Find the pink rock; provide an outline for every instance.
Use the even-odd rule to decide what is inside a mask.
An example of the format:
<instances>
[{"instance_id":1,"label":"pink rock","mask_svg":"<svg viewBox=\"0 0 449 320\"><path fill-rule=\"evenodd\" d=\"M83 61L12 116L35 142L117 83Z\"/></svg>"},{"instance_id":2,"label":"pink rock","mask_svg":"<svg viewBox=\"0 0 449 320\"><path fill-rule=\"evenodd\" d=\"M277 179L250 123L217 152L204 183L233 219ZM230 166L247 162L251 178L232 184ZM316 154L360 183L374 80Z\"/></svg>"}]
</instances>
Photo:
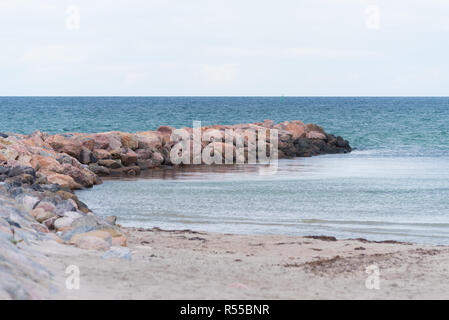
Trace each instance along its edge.
<instances>
[{"instance_id":1,"label":"pink rock","mask_svg":"<svg viewBox=\"0 0 449 320\"><path fill-rule=\"evenodd\" d=\"M79 183L75 182L75 180L70 176L52 172L50 171L43 171L43 172L47 177L48 182L51 183L55 183L60 185L61 187L65 187L73 190L76 189L81 189L82 187Z\"/></svg>"},{"instance_id":2,"label":"pink rock","mask_svg":"<svg viewBox=\"0 0 449 320\"><path fill-rule=\"evenodd\" d=\"M139 144L137 136L133 134L120 132L119 134L121 138L121 142L123 147L128 149L135 150L139 147Z\"/></svg>"},{"instance_id":3,"label":"pink rock","mask_svg":"<svg viewBox=\"0 0 449 320\"><path fill-rule=\"evenodd\" d=\"M288 121L284 121L284 122L276 124L275 126L274 124L274 128L277 129L286 130L286 126L290 123Z\"/></svg>"},{"instance_id":4,"label":"pink rock","mask_svg":"<svg viewBox=\"0 0 449 320\"><path fill-rule=\"evenodd\" d=\"M6 159L6 160L9 164L9 161L13 160L17 160L17 159L19 156L19 152L18 152L14 149L7 146L6 148L2 149L0 149L0 154L2 155L2 159Z\"/></svg>"},{"instance_id":5,"label":"pink rock","mask_svg":"<svg viewBox=\"0 0 449 320\"><path fill-rule=\"evenodd\" d=\"M91 136L94 141L94 149L105 149L109 150L121 148L122 144L121 139L117 132L107 132L105 133L93 134Z\"/></svg>"},{"instance_id":6,"label":"pink rock","mask_svg":"<svg viewBox=\"0 0 449 320\"><path fill-rule=\"evenodd\" d=\"M108 149L109 147L109 137L104 134L95 134L91 135L92 140L93 138L94 144L94 149Z\"/></svg>"},{"instance_id":7,"label":"pink rock","mask_svg":"<svg viewBox=\"0 0 449 320\"><path fill-rule=\"evenodd\" d=\"M137 151L137 159L140 160L145 160L150 159L153 153L151 150L147 149L140 149L138 150Z\"/></svg>"},{"instance_id":8,"label":"pink rock","mask_svg":"<svg viewBox=\"0 0 449 320\"><path fill-rule=\"evenodd\" d=\"M53 135L46 139L45 142L49 144L56 152L63 153L61 152L66 153L69 155L73 157L78 158L82 149L82 145L81 144L77 139L73 138L69 138L63 135Z\"/></svg>"},{"instance_id":9,"label":"pink rock","mask_svg":"<svg viewBox=\"0 0 449 320\"><path fill-rule=\"evenodd\" d=\"M54 212L55 210L55 205L52 203L47 201L43 201L43 202L38 203L34 210L39 209L43 209L45 211L50 212ZM40 213L39 211L38 215Z\"/></svg>"},{"instance_id":10,"label":"pink rock","mask_svg":"<svg viewBox=\"0 0 449 320\"><path fill-rule=\"evenodd\" d=\"M99 160L98 163L101 167L102 166L112 169L117 169L122 167L122 164L120 159L116 160L109 159L105 159L103 160Z\"/></svg>"},{"instance_id":11,"label":"pink rock","mask_svg":"<svg viewBox=\"0 0 449 320\"><path fill-rule=\"evenodd\" d=\"M109 249L111 245L106 241L96 236L85 235L77 238L73 243L78 247L82 249L96 250L101 251L105 251Z\"/></svg>"},{"instance_id":12,"label":"pink rock","mask_svg":"<svg viewBox=\"0 0 449 320\"><path fill-rule=\"evenodd\" d=\"M121 160L123 165L125 166L129 166L135 164L137 161L137 154L133 151L129 150L131 151L126 152L125 154L121 154Z\"/></svg>"},{"instance_id":13,"label":"pink rock","mask_svg":"<svg viewBox=\"0 0 449 320\"><path fill-rule=\"evenodd\" d=\"M58 173L63 173L63 168L61 164L55 159L51 157L49 157L38 155L33 155L31 161L31 165L37 172L37 170L41 170L50 171Z\"/></svg>"},{"instance_id":14,"label":"pink rock","mask_svg":"<svg viewBox=\"0 0 449 320\"><path fill-rule=\"evenodd\" d=\"M64 164L63 167L64 170L63 173L73 178L75 182L80 184L85 187L92 187L95 183L95 179L96 175L89 170L85 169L81 169L73 166L69 164Z\"/></svg>"},{"instance_id":15,"label":"pink rock","mask_svg":"<svg viewBox=\"0 0 449 320\"><path fill-rule=\"evenodd\" d=\"M320 132L315 131L311 131L306 134L306 137L309 139L318 139L322 140L326 139L326 135Z\"/></svg>"},{"instance_id":16,"label":"pink rock","mask_svg":"<svg viewBox=\"0 0 449 320\"><path fill-rule=\"evenodd\" d=\"M138 159L137 162L138 166L143 170L144 170L157 167L161 165L164 161L164 159L162 155L158 152L154 152L150 157L151 158L143 159Z\"/></svg>"},{"instance_id":17,"label":"pink rock","mask_svg":"<svg viewBox=\"0 0 449 320\"><path fill-rule=\"evenodd\" d=\"M146 149L161 148L162 144L161 137L156 132L152 131L147 131L145 132L141 132L137 133L138 147L140 149Z\"/></svg>"},{"instance_id":18,"label":"pink rock","mask_svg":"<svg viewBox=\"0 0 449 320\"><path fill-rule=\"evenodd\" d=\"M284 129L292 133L293 140L300 137L303 137L305 134L305 128L304 124L300 121L293 121L291 122L286 124Z\"/></svg>"},{"instance_id":19,"label":"pink rock","mask_svg":"<svg viewBox=\"0 0 449 320\"><path fill-rule=\"evenodd\" d=\"M307 132L316 131L325 135L326 133L323 129L323 128L315 124L310 123L305 125L305 131Z\"/></svg>"},{"instance_id":20,"label":"pink rock","mask_svg":"<svg viewBox=\"0 0 449 320\"><path fill-rule=\"evenodd\" d=\"M274 126L274 121L272 120L267 119L265 120L264 121L262 125L263 126L267 128L273 128Z\"/></svg>"},{"instance_id":21,"label":"pink rock","mask_svg":"<svg viewBox=\"0 0 449 320\"><path fill-rule=\"evenodd\" d=\"M157 166L161 165L164 161L164 158L162 154L158 152L154 152L152 156L152 160L155 164Z\"/></svg>"},{"instance_id":22,"label":"pink rock","mask_svg":"<svg viewBox=\"0 0 449 320\"><path fill-rule=\"evenodd\" d=\"M6 165L8 161L8 160L4 155L0 153L0 165Z\"/></svg>"},{"instance_id":23,"label":"pink rock","mask_svg":"<svg viewBox=\"0 0 449 320\"><path fill-rule=\"evenodd\" d=\"M95 147L95 140L91 137L88 134L87 136L79 137L78 139L84 148L86 148L91 151L93 151Z\"/></svg>"},{"instance_id":24,"label":"pink rock","mask_svg":"<svg viewBox=\"0 0 449 320\"><path fill-rule=\"evenodd\" d=\"M100 160L103 159L111 159L111 153L106 150L102 149L95 149L93 152L94 157L95 157Z\"/></svg>"}]
</instances>

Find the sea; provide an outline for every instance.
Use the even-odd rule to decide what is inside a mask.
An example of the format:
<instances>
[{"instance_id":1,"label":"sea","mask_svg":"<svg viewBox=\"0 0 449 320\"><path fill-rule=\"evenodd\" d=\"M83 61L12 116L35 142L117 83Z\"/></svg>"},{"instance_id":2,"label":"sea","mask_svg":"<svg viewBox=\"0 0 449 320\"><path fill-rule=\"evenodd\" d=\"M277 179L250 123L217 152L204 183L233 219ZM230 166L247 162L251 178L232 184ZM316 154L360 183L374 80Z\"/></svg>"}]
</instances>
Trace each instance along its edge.
<instances>
[{"instance_id":1,"label":"sea","mask_svg":"<svg viewBox=\"0 0 449 320\"><path fill-rule=\"evenodd\" d=\"M449 97L301 97L279 96L275 97L0 97L0 132L32 133L35 129L51 133L78 132L99 132L117 130L131 132L153 130L162 124L177 127L192 126L192 121L201 121L203 125L257 122L269 119L279 122L287 120L301 120L306 123L317 123L328 132L346 138L355 150L350 154L280 160L276 174L267 174L261 166L205 166L192 169L168 169L149 172L135 179L111 179L91 189L77 191L78 197L98 214L106 216L115 215L121 225L147 228L180 229L238 234L325 235L340 238L362 238L379 241L392 240L432 244L449 244Z\"/></svg>"}]
</instances>

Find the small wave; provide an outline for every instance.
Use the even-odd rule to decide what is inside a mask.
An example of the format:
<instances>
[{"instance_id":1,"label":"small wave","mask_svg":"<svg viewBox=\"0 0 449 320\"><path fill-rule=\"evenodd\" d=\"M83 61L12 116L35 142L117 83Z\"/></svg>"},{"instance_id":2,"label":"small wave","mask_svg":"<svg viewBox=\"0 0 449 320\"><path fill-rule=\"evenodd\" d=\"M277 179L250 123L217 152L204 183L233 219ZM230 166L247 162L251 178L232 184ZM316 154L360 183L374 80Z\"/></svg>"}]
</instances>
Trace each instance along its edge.
<instances>
[{"instance_id":1,"label":"small wave","mask_svg":"<svg viewBox=\"0 0 449 320\"><path fill-rule=\"evenodd\" d=\"M356 149L351 152L352 155L372 155L383 154L387 151L386 150L378 149L374 149L362 150Z\"/></svg>"},{"instance_id":2,"label":"small wave","mask_svg":"<svg viewBox=\"0 0 449 320\"><path fill-rule=\"evenodd\" d=\"M301 222L309 224L332 224L349 225L347 224L355 225L359 225L364 226L362 225L377 226L417 226L443 228L449 228L449 223L421 222L398 222L376 221L369 221L347 220L334 220L312 219L301 219Z\"/></svg>"}]
</instances>

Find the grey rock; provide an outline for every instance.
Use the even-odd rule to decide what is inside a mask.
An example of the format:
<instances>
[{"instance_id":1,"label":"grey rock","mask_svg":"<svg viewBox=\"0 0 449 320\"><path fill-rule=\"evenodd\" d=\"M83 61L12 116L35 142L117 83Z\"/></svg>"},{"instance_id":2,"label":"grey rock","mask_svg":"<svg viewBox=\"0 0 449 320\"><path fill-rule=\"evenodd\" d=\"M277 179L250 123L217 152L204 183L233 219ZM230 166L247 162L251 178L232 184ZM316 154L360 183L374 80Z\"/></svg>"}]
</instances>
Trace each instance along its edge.
<instances>
[{"instance_id":1,"label":"grey rock","mask_svg":"<svg viewBox=\"0 0 449 320\"><path fill-rule=\"evenodd\" d=\"M58 205L58 201L53 197L47 197L43 198L38 202L35 204L33 208L35 208L39 206L40 204L49 203L54 206L56 207Z\"/></svg>"},{"instance_id":2,"label":"grey rock","mask_svg":"<svg viewBox=\"0 0 449 320\"><path fill-rule=\"evenodd\" d=\"M88 215L74 220L71 226L72 228L87 227L97 227L98 225L97 221L94 216L92 216Z\"/></svg>"},{"instance_id":3,"label":"grey rock","mask_svg":"<svg viewBox=\"0 0 449 320\"><path fill-rule=\"evenodd\" d=\"M74 235L83 233L95 230L96 228L92 226L80 226L82 227L78 227L63 233L60 236L60 238L65 241L70 241L70 240Z\"/></svg>"},{"instance_id":4,"label":"grey rock","mask_svg":"<svg viewBox=\"0 0 449 320\"><path fill-rule=\"evenodd\" d=\"M24 193L24 191L22 187L17 187L10 190L11 197L15 198L20 195Z\"/></svg>"},{"instance_id":5,"label":"grey rock","mask_svg":"<svg viewBox=\"0 0 449 320\"><path fill-rule=\"evenodd\" d=\"M107 168L103 166L101 166L97 164L90 164L89 166L89 170L90 170L94 173L98 175L102 175L107 176L110 174L110 169Z\"/></svg>"},{"instance_id":6,"label":"grey rock","mask_svg":"<svg viewBox=\"0 0 449 320\"><path fill-rule=\"evenodd\" d=\"M7 176L12 177L24 174L28 174L34 177L36 176L35 170L31 167L21 166L17 166L10 168L10 169Z\"/></svg>"},{"instance_id":7,"label":"grey rock","mask_svg":"<svg viewBox=\"0 0 449 320\"><path fill-rule=\"evenodd\" d=\"M44 190L40 184L36 183L31 186L31 187L34 191L43 192Z\"/></svg>"},{"instance_id":8,"label":"grey rock","mask_svg":"<svg viewBox=\"0 0 449 320\"><path fill-rule=\"evenodd\" d=\"M76 203L73 200L69 199L68 200L64 200L57 204L54 213L60 216L64 216L64 214L65 212L76 211L77 209Z\"/></svg>"},{"instance_id":9,"label":"grey rock","mask_svg":"<svg viewBox=\"0 0 449 320\"><path fill-rule=\"evenodd\" d=\"M131 261L132 259L132 255L130 249L125 247L111 247L109 250L104 253L102 257L105 259L119 259Z\"/></svg>"},{"instance_id":10,"label":"grey rock","mask_svg":"<svg viewBox=\"0 0 449 320\"><path fill-rule=\"evenodd\" d=\"M69 227L73 223L74 219L70 217L62 217L54 221L54 227L57 231L58 230L64 227Z\"/></svg>"},{"instance_id":11,"label":"grey rock","mask_svg":"<svg viewBox=\"0 0 449 320\"><path fill-rule=\"evenodd\" d=\"M61 188L58 184L48 184L46 185L42 185L43 190L52 192L56 192L62 189Z\"/></svg>"}]
</instances>

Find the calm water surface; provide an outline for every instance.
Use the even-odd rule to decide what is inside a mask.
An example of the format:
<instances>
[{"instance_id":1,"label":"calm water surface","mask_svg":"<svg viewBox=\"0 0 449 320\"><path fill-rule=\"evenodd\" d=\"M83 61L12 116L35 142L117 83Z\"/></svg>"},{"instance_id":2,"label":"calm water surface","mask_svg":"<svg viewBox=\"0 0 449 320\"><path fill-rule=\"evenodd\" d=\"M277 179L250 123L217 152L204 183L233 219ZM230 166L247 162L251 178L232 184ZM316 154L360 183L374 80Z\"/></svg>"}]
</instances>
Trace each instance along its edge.
<instances>
[{"instance_id":1,"label":"calm water surface","mask_svg":"<svg viewBox=\"0 0 449 320\"><path fill-rule=\"evenodd\" d=\"M37 129L52 133L69 132L93 132L117 130L132 132L155 129L160 125L191 126L193 120L199 120L206 124L229 124L262 121L268 118L278 121L297 119L322 125L326 131L344 136L358 150L349 155L325 156L304 159L282 160L277 175L261 175L258 167L204 167L189 171L171 170L158 172L135 181L109 181L90 190L78 192L80 198L100 215L117 215L121 224L131 226L178 228L237 233L262 234L270 233L300 235L313 234L333 235L341 238L360 237L379 240L390 239L449 245L449 98L398 98L230 97L39 97L0 97L0 132L30 133Z\"/></svg>"}]
</instances>

